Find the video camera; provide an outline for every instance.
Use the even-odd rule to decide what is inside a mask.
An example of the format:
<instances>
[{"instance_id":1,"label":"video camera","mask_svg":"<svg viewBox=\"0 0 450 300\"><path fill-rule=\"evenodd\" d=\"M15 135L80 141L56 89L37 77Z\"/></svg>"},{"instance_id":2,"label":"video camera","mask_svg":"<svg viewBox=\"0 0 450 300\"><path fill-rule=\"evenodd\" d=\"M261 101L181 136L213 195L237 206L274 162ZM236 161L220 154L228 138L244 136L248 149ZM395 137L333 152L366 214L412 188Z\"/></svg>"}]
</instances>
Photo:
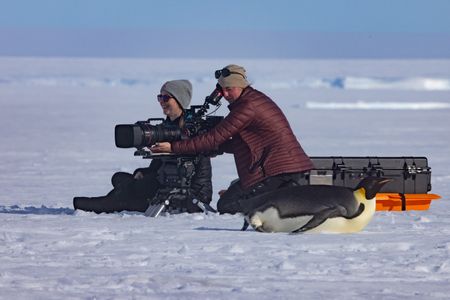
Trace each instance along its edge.
<instances>
[{"instance_id":1,"label":"video camera","mask_svg":"<svg viewBox=\"0 0 450 300\"><path fill-rule=\"evenodd\" d=\"M178 126L165 123L163 118L151 118L146 121L139 121L134 124L120 124L115 126L115 143L118 148L138 148L133 155L161 160L161 166L158 170L157 179L162 186L150 203L145 215L153 217L159 216L162 212L166 211L171 212L178 201L190 196L190 188L192 179L195 174L195 165L198 161L198 156L188 155L179 155L152 153L147 147L159 142L170 142L189 138L205 132L217 125L224 118L221 116L214 116L206 115L211 104L219 108L222 95L222 89L218 83L216 87L210 95L206 97L203 105L192 106L184 112L183 118L184 124L182 128ZM211 206L196 199L192 199L193 203L199 207L203 212L216 212ZM156 124L152 124L152 122L160 122Z\"/></svg>"},{"instance_id":2,"label":"video camera","mask_svg":"<svg viewBox=\"0 0 450 300\"><path fill-rule=\"evenodd\" d=\"M145 158L153 158L154 156L149 150L145 150L144 147L150 146L158 142L170 142L189 138L205 132L209 130L219 123L224 118L221 116L214 116L206 115L210 105L215 105L218 109L222 95L222 90L218 83L213 92L205 98L203 105L194 105L185 111L184 116L184 124L183 128L176 126L166 124L162 118L151 118L146 121L139 121L134 124L120 124L115 126L115 143L117 148L130 148L135 147L139 150L134 155L139 155ZM160 122L156 124L151 124L154 122Z\"/></svg>"}]
</instances>

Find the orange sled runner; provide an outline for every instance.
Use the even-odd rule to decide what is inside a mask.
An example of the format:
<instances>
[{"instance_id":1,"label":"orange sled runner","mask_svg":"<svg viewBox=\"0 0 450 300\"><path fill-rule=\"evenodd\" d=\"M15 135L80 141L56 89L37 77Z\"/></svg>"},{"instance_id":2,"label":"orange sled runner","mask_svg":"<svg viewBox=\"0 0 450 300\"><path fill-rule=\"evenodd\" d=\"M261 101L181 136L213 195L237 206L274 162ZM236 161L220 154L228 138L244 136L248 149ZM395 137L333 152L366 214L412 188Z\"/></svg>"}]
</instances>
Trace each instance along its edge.
<instances>
[{"instance_id":1,"label":"orange sled runner","mask_svg":"<svg viewBox=\"0 0 450 300\"><path fill-rule=\"evenodd\" d=\"M395 211L418 210L428 210L432 201L441 198L439 195L427 193L431 190L431 169L428 165L428 161L426 157L352 157L333 156L331 157L310 157L316 167L304 176L305 184L325 184L355 188L362 178L369 176L385 177L393 179L393 181L385 185L377 196L377 203L376 207L377 211Z\"/></svg>"}]
</instances>

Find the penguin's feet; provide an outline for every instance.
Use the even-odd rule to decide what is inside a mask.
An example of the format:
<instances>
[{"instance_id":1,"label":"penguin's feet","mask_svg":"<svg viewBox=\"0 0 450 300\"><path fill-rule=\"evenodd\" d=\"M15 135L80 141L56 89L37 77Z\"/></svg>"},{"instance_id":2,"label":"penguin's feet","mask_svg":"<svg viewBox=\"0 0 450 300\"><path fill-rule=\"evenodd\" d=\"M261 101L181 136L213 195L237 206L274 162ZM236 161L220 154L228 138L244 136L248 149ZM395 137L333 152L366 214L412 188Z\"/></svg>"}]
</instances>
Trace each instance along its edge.
<instances>
[{"instance_id":1,"label":"penguin's feet","mask_svg":"<svg viewBox=\"0 0 450 300\"><path fill-rule=\"evenodd\" d=\"M245 218L244 221L243 225L241 229L241 231L246 231L249 225L249 224Z\"/></svg>"}]
</instances>

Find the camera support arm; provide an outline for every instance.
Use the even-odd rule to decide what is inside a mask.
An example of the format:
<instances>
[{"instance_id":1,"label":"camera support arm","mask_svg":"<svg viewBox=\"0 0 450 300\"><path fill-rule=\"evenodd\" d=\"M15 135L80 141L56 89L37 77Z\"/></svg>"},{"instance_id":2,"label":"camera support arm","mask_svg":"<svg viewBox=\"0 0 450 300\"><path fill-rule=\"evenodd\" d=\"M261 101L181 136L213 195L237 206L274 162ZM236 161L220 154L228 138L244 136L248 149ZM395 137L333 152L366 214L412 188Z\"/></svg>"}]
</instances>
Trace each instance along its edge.
<instances>
[{"instance_id":1,"label":"camera support arm","mask_svg":"<svg viewBox=\"0 0 450 300\"><path fill-rule=\"evenodd\" d=\"M212 212L217 212L208 204L204 203L192 197L191 190L190 191L192 180L195 174L195 165L199 159L198 156L180 156L162 156L157 159L161 159L162 164L158 171L157 178L162 187L157 192L149 204L149 206L145 213L146 216L155 217L166 211L170 212L172 208L179 209L183 208L178 206L185 201L191 201L205 213Z\"/></svg>"},{"instance_id":2,"label":"camera support arm","mask_svg":"<svg viewBox=\"0 0 450 300\"><path fill-rule=\"evenodd\" d=\"M170 207L172 200L174 200L178 197L183 194L181 190L174 188L168 192L158 193L160 195L156 195L154 199L157 201L152 201L147 209L144 214L149 217L158 217L162 213L166 211ZM218 212L208 204L200 201L194 198L192 202L196 205L207 215L209 212L216 213Z\"/></svg>"}]
</instances>

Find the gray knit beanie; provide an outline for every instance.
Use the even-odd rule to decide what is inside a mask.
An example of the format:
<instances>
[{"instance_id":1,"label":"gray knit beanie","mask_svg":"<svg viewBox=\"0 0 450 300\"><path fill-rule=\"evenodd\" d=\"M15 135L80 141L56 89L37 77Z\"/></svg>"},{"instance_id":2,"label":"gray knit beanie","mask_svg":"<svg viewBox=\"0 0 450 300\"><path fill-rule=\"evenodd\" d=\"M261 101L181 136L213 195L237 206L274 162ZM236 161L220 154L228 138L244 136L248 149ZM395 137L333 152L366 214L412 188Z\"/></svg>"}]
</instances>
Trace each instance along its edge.
<instances>
[{"instance_id":1,"label":"gray knit beanie","mask_svg":"<svg viewBox=\"0 0 450 300\"><path fill-rule=\"evenodd\" d=\"M167 81L161 88L161 93L165 92L169 94L174 97L183 109L187 109L189 108L192 96L192 84L187 80L173 80L171 81Z\"/></svg>"}]
</instances>

